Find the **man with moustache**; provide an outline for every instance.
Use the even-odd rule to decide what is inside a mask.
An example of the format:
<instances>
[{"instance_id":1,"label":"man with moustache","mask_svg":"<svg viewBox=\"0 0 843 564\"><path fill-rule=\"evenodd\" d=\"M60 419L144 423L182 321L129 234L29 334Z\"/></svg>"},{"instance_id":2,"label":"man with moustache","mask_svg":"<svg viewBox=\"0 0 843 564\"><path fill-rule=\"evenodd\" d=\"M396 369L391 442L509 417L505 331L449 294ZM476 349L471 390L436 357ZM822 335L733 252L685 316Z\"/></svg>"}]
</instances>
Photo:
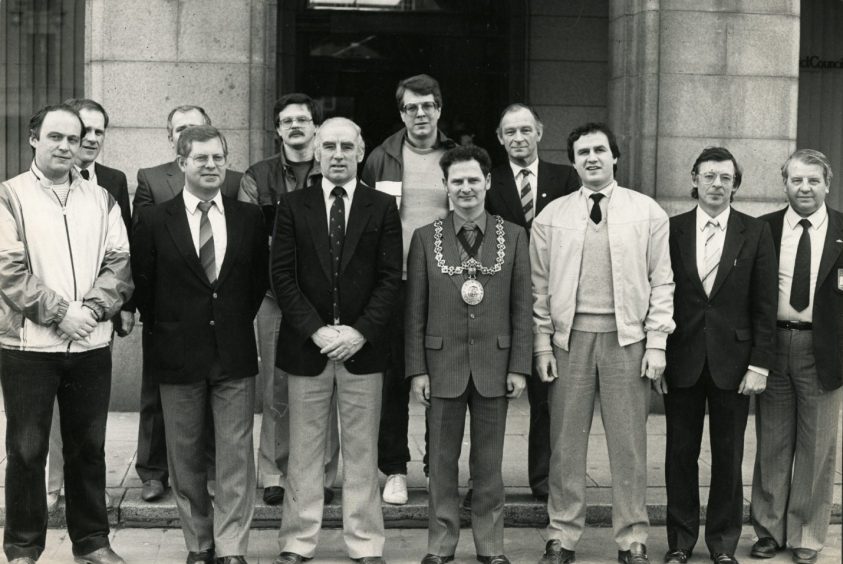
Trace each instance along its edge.
<instances>
[{"instance_id":1,"label":"man with moustache","mask_svg":"<svg viewBox=\"0 0 843 564\"><path fill-rule=\"evenodd\" d=\"M254 401L254 377L258 371L253 320L267 287L267 237L260 209L221 195L229 149L223 135L215 128L203 125L184 129L177 143L178 162L186 181L180 195L163 204L139 211L133 241L132 263L137 290L135 297L149 334L146 356L147 377L160 388L172 485L187 549L187 563L244 564L255 500L255 473L252 436ZM212 433L216 446L216 489L213 503L207 488L206 441Z\"/></svg>"},{"instance_id":2,"label":"man with moustache","mask_svg":"<svg viewBox=\"0 0 843 564\"><path fill-rule=\"evenodd\" d=\"M551 449L548 510L548 540L540 564L558 564L574 562L575 548L584 530L587 450L595 398L598 389L612 472L614 536L621 564L647 564L646 544L649 525L646 503L647 474L646 457L650 381L658 384L665 367L665 347L668 334L673 331L673 282L668 242L669 225L667 215L652 198L618 185L613 174L620 154L614 135L605 124L589 123L574 129L568 138L568 155L584 185L578 191L551 202L533 222L530 247L534 301L534 358L536 371L544 382L549 382Z\"/></svg>"},{"instance_id":3,"label":"man with moustache","mask_svg":"<svg viewBox=\"0 0 843 564\"><path fill-rule=\"evenodd\" d=\"M357 164L363 160L364 144L359 126L344 117L328 119L317 131L315 153L324 174L319 184L286 194L280 201L271 250L271 279L282 313L276 364L287 376L290 412L290 457L279 540L281 551L274 564L299 564L314 557L323 515L324 452L335 403L339 413L343 466L343 536L349 557L363 564L383 564L384 527L378 487L377 438L384 369L386 365L387 326L396 304L401 272L401 225L394 199L370 188L356 178Z\"/></svg>"},{"instance_id":4,"label":"man with moustache","mask_svg":"<svg viewBox=\"0 0 843 564\"><path fill-rule=\"evenodd\" d=\"M155 501L163 496L168 485L168 469L164 422L158 387L142 374L139 418L138 445L135 469L142 482L141 498L146 501ZM180 135L186 128L202 125L211 125L211 119L203 108L195 105L183 105L172 108L167 119L167 127L169 143L175 154L175 159L150 168L139 168L137 176L138 183L133 202L135 219L142 208L168 201L179 194L185 185L185 175L178 163L177 146ZM220 191L224 196L236 198L243 173L227 170ZM142 334L142 348L146 352L149 334L145 329ZM207 456L212 467L214 445L210 441ZM213 481L213 472L209 472L209 480Z\"/></svg>"},{"instance_id":5,"label":"man with moustache","mask_svg":"<svg viewBox=\"0 0 843 564\"><path fill-rule=\"evenodd\" d=\"M572 166L550 163L538 158L538 145L542 138L543 124L533 108L521 103L513 103L502 111L497 132L498 140L507 152L508 162L496 167L491 171L491 188L486 197L486 209L489 213L500 216L527 229L528 236L534 218L552 201L577 190L581 182ZM550 422L548 398L548 385L537 376L527 379L527 391L530 407L530 419L528 441L528 477L531 490L536 499L546 502L548 495L548 478L550 455Z\"/></svg>"},{"instance_id":6,"label":"man with moustache","mask_svg":"<svg viewBox=\"0 0 843 564\"><path fill-rule=\"evenodd\" d=\"M442 187L443 175L438 163L444 151L456 145L436 128L442 111L442 97L439 83L429 75L421 74L400 81L396 91L396 102L405 127L389 137L370 154L363 169L362 182L394 197L400 213L403 238L403 281L407 276L407 259L411 237L415 229L429 223L432 219L444 217L448 211L448 198ZM378 443L378 467L387 477L383 492L383 501L392 504L406 504L408 500L406 473L410 456L408 444L409 404L409 380L405 379L404 352L404 305L405 285L402 281L398 300L389 329L389 364L384 379L384 393ZM425 474L427 456L425 452Z\"/></svg>"},{"instance_id":7,"label":"man with moustache","mask_svg":"<svg viewBox=\"0 0 843 564\"><path fill-rule=\"evenodd\" d=\"M111 382L111 320L132 293L128 240L118 204L106 190L81 177L73 167L85 126L74 108L65 104L43 107L30 120L29 140L35 155L29 170L0 184L0 302L0 373L6 416L6 508L3 546L6 557L14 564L33 564L45 548L47 521L45 467L53 408L58 401L65 460L68 533L76 562L91 564L120 564L124 562L110 547L108 518L105 500L105 433Z\"/></svg>"},{"instance_id":8,"label":"man with moustache","mask_svg":"<svg viewBox=\"0 0 843 564\"><path fill-rule=\"evenodd\" d=\"M758 539L750 551L754 558L771 558L786 547L792 548L792 560L798 564L813 564L824 545L828 530L835 473L843 378L843 215L825 204L833 175L828 158L820 151L801 148L788 157L781 169L788 207L760 218L769 223L778 257L778 303L775 357L765 392L758 399L756 410L757 448L753 479L750 518Z\"/></svg>"},{"instance_id":9,"label":"man with moustache","mask_svg":"<svg viewBox=\"0 0 843 564\"><path fill-rule=\"evenodd\" d=\"M667 432L665 462L668 552L665 557L666 564L686 564L698 539L700 522L699 477L698 462L707 410L712 458L710 486L705 525L705 542L714 564L736 564L735 554L743 523L742 464L745 432L751 395L763 393L772 363L776 308L776 277L775 254L768 224L737 211L730 204L742 181L742 171L734 156L724 147L708 147L697 158L691 169L692 197L698 200L698 207L670 219L670 249L675 285L674 303L676 330L667 339L667 365L660 390L664 395Z\"/></svg>"}]
</instances>

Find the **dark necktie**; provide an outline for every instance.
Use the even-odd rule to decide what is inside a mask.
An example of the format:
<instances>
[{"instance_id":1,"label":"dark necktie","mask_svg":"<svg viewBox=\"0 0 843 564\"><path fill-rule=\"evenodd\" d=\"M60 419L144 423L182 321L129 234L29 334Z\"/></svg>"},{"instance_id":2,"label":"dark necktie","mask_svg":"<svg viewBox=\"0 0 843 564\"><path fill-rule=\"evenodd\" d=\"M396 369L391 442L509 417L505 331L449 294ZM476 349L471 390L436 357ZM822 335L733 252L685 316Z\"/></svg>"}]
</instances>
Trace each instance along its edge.
<instances>
[{"instance_id":1,"label":"dark necktie","mask_svg":"<svg viewBox=\"0 0 843 564\"><path fill-rule=\"evenodd\" d=\"M81 169L80 172L81 176L86 180L90 180L90 171L86 169Z\"/></svg>"},{"instance_id":2,"label":"dark necktie","mask_svg":"<svg viewBox=\"0 0 843 564\"><path fill-rule=\"evenodd\" d=\"M466 222L461 229L457 236L461 246L460 253L461 261L465 262L471 258L477 258L478 251L483 239L482 233L473 222Z\"/></svg>"},{"instance_id":3,"label":"dark necktie","mask_svg":"<svg viewBox=\"0 0 843 564\"><path fill-rule=\"evenodd\" d=\"M202 201L198 203L198 207L201 212L199 240L199 254L200 262L210 283L214 283L217 277L216 272L214 240L212 229L208 215L208 211L215 205L215 201Z\"/></svg>"},{"instance_id":4,"label":"dark necktie","mask_svg":"<svg viewBox=\"0 0 843 564\"><path fill-rule=\"evenodd\" d=\"M800 312L807 308L810 298L811 245L809 230L811 223L809 219L802 219L799 223L803 229L802 233L798 242L797 250L794 264L792 284L790 298L790 304L795 310Z\"/></svg>"},{"instance_id":5,"label":"dark necktie","mask_svg":"<svg viewBox=\"0 0 843 564\"><path fill-rule=\"evenodd\" d=\"M601 193L593 193L590 197L593 201L593 205L590 214L590 218L593 223L597 225L602 221L602 212L599 205L601 200L605 195Z\"/></svg>"},{"instance_id":6,"label":"dark necktie","mask_svg":"<svg viewBox=\"0 0 843 564\"><path fill-rule=\"evenodd\" d=\"M330 209L329 224L329 235L330 247L332 258L332 281L333 315L335 323L339 323L340 317L340 312L338 278L342 255L342 251L345 234L345 203L343 198L346 193L345 189L340 186L335 186L331 192L334 198L333 202Z\"/></svg>"}]
</instances>

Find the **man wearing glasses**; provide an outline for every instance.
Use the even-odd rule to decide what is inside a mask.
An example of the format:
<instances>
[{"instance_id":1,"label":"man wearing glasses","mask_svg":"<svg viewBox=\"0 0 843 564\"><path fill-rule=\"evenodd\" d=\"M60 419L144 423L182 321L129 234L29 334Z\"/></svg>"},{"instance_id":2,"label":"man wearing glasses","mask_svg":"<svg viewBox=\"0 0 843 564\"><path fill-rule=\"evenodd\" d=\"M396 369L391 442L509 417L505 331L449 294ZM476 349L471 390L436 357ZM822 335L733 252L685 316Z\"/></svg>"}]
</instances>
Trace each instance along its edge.
<instances>
[{"instance_id":1,"label":"man wearing glasses","mask_svg":"<svg viewBox=\"0 0 843 564\"><path fill-rule=\"evenodd\" d=\"M389 137L371 153L364 166L361 180L366 184L395 197L401 218L403 241L403 270L399 298L389 327L389 364L384 378L383 397L378 444L378 467L387 477L382 501L392 504L406 505L408 498L406 476L410 457L408 445L408 424L409 380L405 380L404 361L404 304L409 246L415 229L445 216L449 210L447 192L442 189L444 177L438 162L446 150L456 145L437 128L442 108L442 98L439 83L429 75L421 74L402 80L396 89L396 100L404 128Z\"/></svg>"},{"instance_id":2,"label":"man wearing glasses","mask_svg":"<svg viewBox=\"0 0 843 564\"><path fill-rule=\"evenodd\" d=\"M160 389L172 485L189 555L187 563L244 564L255 499L255 468L252 439L255 376L258 371L255 338L252 324L267 287L268 239L259 209L222 195L220 189L226 175L227 145L222 133L209 125L186 128L178 140L178 164L186 179L182 194L164 204L141 210L136 221L132 264L137 290L135 297L148 331L145 374ZM207 488L206 436L214 433L216 448L216 490L213 504Z\"/></svg>"},{"instance_id":3,"label":"man wearing glasses","mask_svg":"<svg viewBox=\"0 0 843 564\"><path fill-rule=\"evenodd\" d=\"M277 204L281 195L318 184L321 178L319 165L314 158L314 136L319 118L318 108L309 95L301 93L290 93L279 98L273 107L274 125L282 143L281 151L269 158L251 165L242 177L237 199L261 206L269 235L273 232ZM272 291L267 291L256 318L260 361L260 383L263 400L263 405L258 457L258 482L263 488L263 501L269 505L279 505L283 500L289 454L289 409L286 374L276 368L276 349L281 318L281 312ZM325 500L329 504L333 496L332 486L337 474L339 447L335 408L333 409L325 457Z\"/></svg>"}]
</instances>

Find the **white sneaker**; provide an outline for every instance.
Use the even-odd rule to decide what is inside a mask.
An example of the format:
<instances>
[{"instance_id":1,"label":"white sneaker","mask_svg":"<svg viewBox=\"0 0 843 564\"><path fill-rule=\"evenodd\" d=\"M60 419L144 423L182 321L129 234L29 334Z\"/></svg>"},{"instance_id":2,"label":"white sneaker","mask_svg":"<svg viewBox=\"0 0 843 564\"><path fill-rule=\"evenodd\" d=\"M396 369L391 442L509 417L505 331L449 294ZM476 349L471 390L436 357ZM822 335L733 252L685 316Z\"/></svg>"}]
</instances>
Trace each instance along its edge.
<instances>
[{"instance_id":1,"label":"white sneaker","mask_svg":"<svg viewBox=\"0 0 843 564\"><path fill-rule=\"evenodd\" d=\"M408 497L406 475L402 474L394 474L388 476L384 487L382 498L385 503L396 505L405 505L408 501Z\"/></svg>"}]
</instances>

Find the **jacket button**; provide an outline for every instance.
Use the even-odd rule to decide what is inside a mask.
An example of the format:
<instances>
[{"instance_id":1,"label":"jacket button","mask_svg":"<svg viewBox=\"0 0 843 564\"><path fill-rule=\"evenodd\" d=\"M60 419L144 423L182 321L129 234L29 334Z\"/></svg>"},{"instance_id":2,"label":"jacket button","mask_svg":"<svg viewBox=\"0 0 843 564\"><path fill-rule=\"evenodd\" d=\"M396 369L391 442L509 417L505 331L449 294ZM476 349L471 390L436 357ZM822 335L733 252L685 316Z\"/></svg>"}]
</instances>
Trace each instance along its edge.
<instances>
[{"instance_id":1,"label":"jacket button","mask_svg":"<svg viewBox=\"0 0 843 564\"><path fill-rule=\"evenodd\" d=\"M209 324L211 325L209 326L213 326L211 327L215 326L215 321L213 320L211 320Z\"/></svg>"},{"instance_id":2,"label":"jacket button","mask_svg":"<svg viewBox=\"0 0 843 564\"><path fill-rule=\"evenodd\" d=\"M475 319L475 314L473 313L471 313L470 316L471 319Z\"/></svg>"},{"instance_id":3,"label":"jacket button","mask_svg":"<svg viewBox=\"0 0 843 564\"><path fill-rule=\"evenodd\" d=\"M474 339L471 339L469 342L470 345L474 345Z\"/></svg>"}]
</instances>

